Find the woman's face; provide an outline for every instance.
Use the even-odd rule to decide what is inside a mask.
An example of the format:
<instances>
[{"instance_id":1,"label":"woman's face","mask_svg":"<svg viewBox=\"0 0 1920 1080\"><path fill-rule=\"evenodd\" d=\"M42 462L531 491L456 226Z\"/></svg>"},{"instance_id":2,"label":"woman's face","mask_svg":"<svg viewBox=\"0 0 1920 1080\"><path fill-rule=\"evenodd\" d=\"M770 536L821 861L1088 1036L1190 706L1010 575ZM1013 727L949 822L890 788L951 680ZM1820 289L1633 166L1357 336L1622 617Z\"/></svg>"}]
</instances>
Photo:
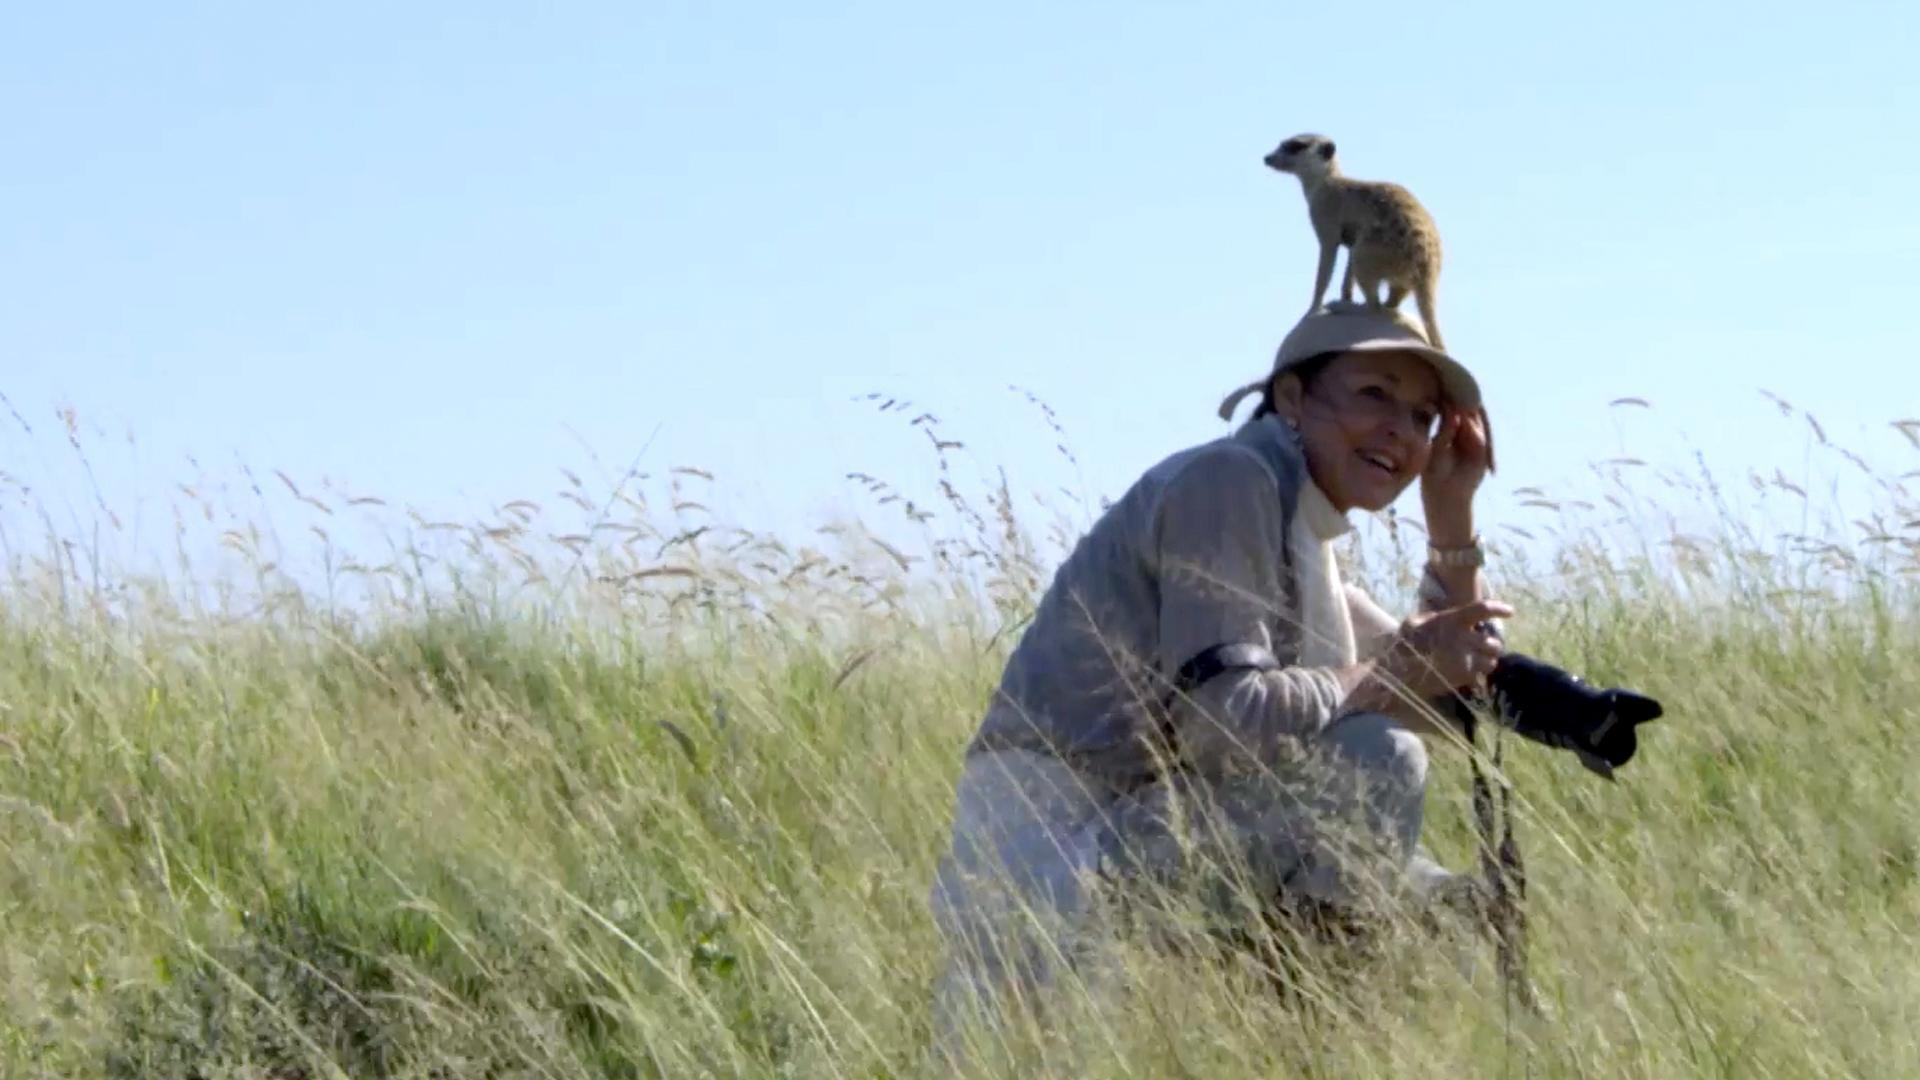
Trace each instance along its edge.
<instances>
[{"instance_id":1,"label":"woman's face","mask_svg":"<svg viewBox=\"0 0 1920 1080\"><path fill-rule=\"evenodd\" d=\"M1443 409L1438 376L1428 363L1410 352L1344 353L1321 370L1308 389L1295 377L1284 374L1275 389L1275 410L1299 430L1310 475L1336 508L1344 512L1355 507L1375 512L1386 508L1425 470Z\"/></svg>"}]
</instances>

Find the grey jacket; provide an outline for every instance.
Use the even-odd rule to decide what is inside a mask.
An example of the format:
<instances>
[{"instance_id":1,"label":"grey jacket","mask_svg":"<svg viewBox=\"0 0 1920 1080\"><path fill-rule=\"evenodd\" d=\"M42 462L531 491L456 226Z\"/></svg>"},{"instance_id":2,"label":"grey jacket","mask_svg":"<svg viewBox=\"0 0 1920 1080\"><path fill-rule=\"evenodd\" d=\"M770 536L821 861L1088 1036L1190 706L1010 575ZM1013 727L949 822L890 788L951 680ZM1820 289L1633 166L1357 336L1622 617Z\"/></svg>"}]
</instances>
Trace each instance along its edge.
<instances>
[{"instance_id":1,"label":"grey jacket","mask_svg":"<svg viewBox=\"0 0 1920 1080\"><path fill-rule=\"evenodd\" d=\"M1061 566L1014 650L969 752L1018 747L1058 756L1087 776L1124 790L1162 771L1168 749L1160 736L1172 730L1184 761L1198 765L1237 752L1270 762L1285 744L1313 738L1337 716L1343 694L1331 670L1300 667L1297 595L1288 538L1305 475L1305 462L1281 422L1269 414L1217 440L1175 453L1148 470L1094 525ZM1263 646L1281 663L1279 670L1228 669L1184 696L1173 694L1173 674L1205 649L1234 642ZM1356 589L1348 597L1367 611L1355 611L1356 635L1398 625Z\"/></svg>"}]
</instances>

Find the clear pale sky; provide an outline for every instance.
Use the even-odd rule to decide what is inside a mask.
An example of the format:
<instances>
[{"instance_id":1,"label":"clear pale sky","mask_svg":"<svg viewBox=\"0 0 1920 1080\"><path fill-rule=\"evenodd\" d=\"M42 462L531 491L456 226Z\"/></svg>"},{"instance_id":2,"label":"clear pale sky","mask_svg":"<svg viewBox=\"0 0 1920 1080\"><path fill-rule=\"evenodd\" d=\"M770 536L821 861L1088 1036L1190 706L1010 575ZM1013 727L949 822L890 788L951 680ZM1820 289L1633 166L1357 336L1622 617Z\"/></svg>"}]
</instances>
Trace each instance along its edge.
<instances>
[{"instance_id":1,"label":"clear pale sky","mask_svg":"<svg viewBox=\"0 0 1920 1080\"><path fill-rule=\"evenodd\" d=\"M1624 453L1680 464L1697 447L1716 468L1805 471L1810 431L1760 397L1763 387L1815 412L1829 434L1897 470L1920 464L1887 422L1920 413L1920 351L1911 335L1920 271L1920 10L1913 4L1264 4L644 4L12 5L0 23L0 389L39 434L0 423L4 467L62 505L82 505L52 414L60 407L137 446L94 462L114 501L164 504L190 453L212 472L239 462L463 514L552 489L593 450L612 468L699 465L717 472L725 514L793 529L861 504L847 470L930 483L933 461L907 419L850 399L872 390L909 399L1019 487L1112 496L1161 454L1225 430L1212 411L1224 391L1265 369L1275 342L1307 304L1315 255L1298 186L1258 162L1280 138L1309 129L1334 136L1349 174L1407 183L1440 221L1448 252L1439 305L1448 341L1487 387L1503 457L1484 513L1520 520L1515 487L1591 488L1590 463ZM1080 464L1066 466L1043 419L1009 384L1032 390L1056 409ZM1651 399L1652 411L1608 406L1626 394Z\"/></svg>"}]
</instances>

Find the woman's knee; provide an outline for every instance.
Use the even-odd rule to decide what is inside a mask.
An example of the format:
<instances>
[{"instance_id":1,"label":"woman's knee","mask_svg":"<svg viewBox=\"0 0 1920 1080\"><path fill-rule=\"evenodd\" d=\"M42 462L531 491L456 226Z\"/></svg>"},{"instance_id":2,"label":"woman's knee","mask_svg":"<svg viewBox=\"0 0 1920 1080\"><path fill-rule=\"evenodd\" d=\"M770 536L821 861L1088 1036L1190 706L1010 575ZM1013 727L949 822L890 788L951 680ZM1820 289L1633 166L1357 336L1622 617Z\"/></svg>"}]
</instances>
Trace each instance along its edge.
<instances>
[{"instance_id":1,"label":"woman's knee","mask_svg":"<svg viewBox=\"0 0 1920 1080\"><path fill-rule=\"evenodd\" d=\"M1098 867L1098 848L1089 826L1098 809L1079 782L1054 760L1019 752L1005 752L972 758L960 781L949 848L939 863L929 899L938 926L951 938L1004 936L1018 930L1052 929L1076 921L1086 905L1085 881Z\"/></svg>"},{"instance_id":2,"label":"woman's knee","mask_svg":"<svg viewBox=\"0 0 1920 1080\"><path fill-rule=\"evenodd\" d=\"M1422 739L1390 718L1378 713L1359 713L1342 718L1327 731L1326 740L1335 753L1365 774L1382 779L1406 793L1424 792L1427 781L1429 762L1428 751Z\"/></svg>"}]
</instances>

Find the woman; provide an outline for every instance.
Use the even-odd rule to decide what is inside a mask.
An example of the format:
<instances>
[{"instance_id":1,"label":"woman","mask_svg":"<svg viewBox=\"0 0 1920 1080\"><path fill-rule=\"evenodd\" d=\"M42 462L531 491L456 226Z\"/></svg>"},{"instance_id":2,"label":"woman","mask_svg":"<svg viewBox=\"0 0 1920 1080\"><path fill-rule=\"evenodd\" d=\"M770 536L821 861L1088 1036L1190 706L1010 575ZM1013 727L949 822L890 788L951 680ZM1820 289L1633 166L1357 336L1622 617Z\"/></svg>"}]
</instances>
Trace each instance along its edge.
<instances>
[{"instance_id":1,"label":"woman","mask_svg":"<svg viewBox=\"0 0 1920 1080\"><path fill-rule=\"evenodd\" d=\"M1271 374L1228 397L1222 417L1255 392L1263 399L1253 418L1230 436L1176 453L1152 468L1098 521L1061 567L1013 654L968 754L957 794L952 840L933 891L933 909L952 949L940 993L943 1030L968 995L1033 984L1073 958L1096 883L1150 882L1222 893L1228 866L1241 887L1354 911L1393 897L1429 896L1462 883L1419 850L1428 756L1422 738L1448 730L1425 703L1490 673L1502 649L1490 621L1513 613L1486 595L1472 502L1489 466L1479 389L1470 373L1396 314L1340 304L1305 317L1280 345ZM1403 623L1340 579L1331 543L1350 529L1350 510L1383 510L1418 480L1431 542L1417 613Z\"/></svg>"}]
</instances>

